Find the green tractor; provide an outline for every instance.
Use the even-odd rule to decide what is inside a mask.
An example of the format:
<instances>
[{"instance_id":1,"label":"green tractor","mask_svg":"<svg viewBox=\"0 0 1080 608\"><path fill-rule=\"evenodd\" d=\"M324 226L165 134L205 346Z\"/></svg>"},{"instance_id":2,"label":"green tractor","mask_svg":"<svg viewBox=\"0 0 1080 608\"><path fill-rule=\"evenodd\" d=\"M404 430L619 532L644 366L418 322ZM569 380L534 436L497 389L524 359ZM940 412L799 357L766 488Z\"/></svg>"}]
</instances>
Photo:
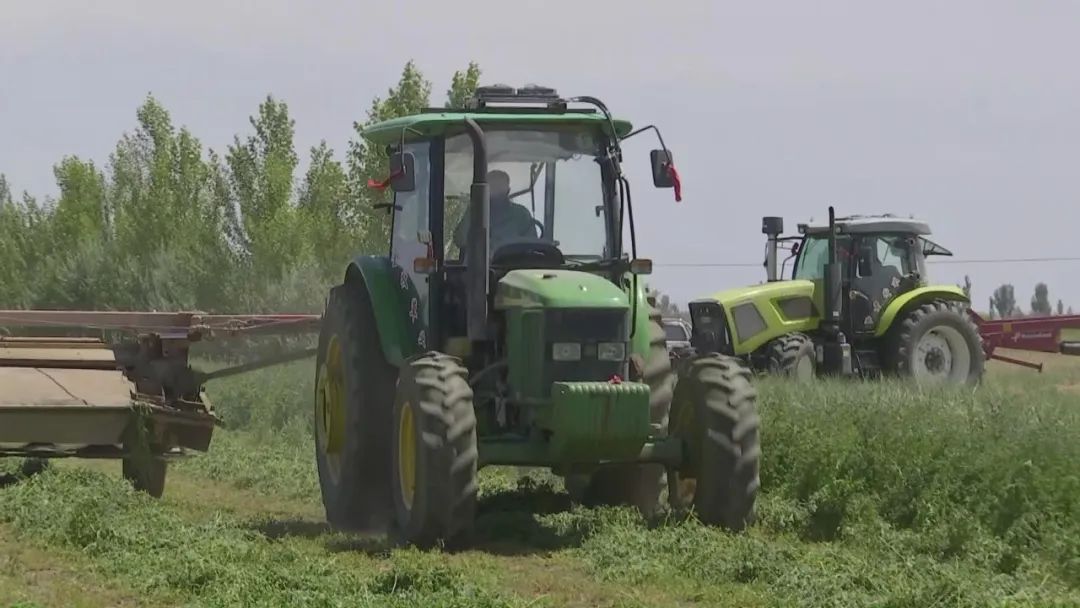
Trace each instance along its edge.
<instances>
[{"instance_id":1,"label":"green tractor","mask_svg":"<svg viewBox=\"0 0 1080 608\"><path fill-rule=\"evenodd\" d=\"M549 88L482 87L463 109L434 109L372 125L363 132L367 140L388 150L390 177L371 185L392 190L392 202L380 204L393 214L388 255L356 257L326 302L317 360L315 403L316 449L322 497L328 521L334 528L385 532L401 543L421 546L465 544L474 526L479 469L489 465L547 468L564 479L573 499L583 503L632 505L651 515L661 504L664 489L675 507L692 506L702 521L737 531L751 522L759 480L758 417L750 370L734 357L704 351L687 360L676 384L659 312L648 304L641 275L651 273L651 262L637 256L629 179L623 174L621 141L649 129L655 131L661 147L650 152L654 186L681 190L671 156L654 126L633 131L630 122L613 118L603 103L591 96L565 99Z\"/></svg>"},{"instance_id":2,"label":"green tractor","mask_svg":"<svg viewBox=\"0 0 1080 608\"><path fill-rule=\"evenodd\" d=\"M980 333L968 311L970 301L961 288L927 283L926 257L953 254L927 238L930 228L922 221L885 215L836 218L831 206L827 225L798 225L799 236L784 237L782 217L764 217L762 231L767 237L766 259L767 283L724 291L689 305L696 329L711 326L710 349L740 358L755 371L806 380L823 375L893 376L907 377L926 384L976 385L982 377L985 359ZM795 258L790 281L778 278L790 257ZM778 250L792 251L778 270Z\"/></svg>"}]
</instances>

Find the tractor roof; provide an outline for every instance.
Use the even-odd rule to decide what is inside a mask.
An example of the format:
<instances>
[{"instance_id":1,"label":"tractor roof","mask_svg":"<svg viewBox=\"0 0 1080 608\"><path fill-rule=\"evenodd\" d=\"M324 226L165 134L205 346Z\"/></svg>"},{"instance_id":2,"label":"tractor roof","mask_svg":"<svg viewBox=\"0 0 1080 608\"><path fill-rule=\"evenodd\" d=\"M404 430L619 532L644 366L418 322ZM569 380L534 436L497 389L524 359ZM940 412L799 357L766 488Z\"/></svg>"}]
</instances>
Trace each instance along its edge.
<instances>
[{"instance_id":1,"label":"tractor roof","mask_svg":"<svg viewBox=\"0 0 1080 608\"><path fill-rule=\"evenodd\" d=\"M928 222L912 218L902 218L887 214L874 216L855 216L836 218L835 221L841 232L852 234L881 233L896 233L920 235L930 235L931 231ZM812 234L828 232L828 224L815 225L799 224L799 231L805 234Z\"/></svg>"},{"instance_id":2,"label":"tractor roof","mask_svg":"<svg viewBox=\"0 0 1080 608\"><path fill-rule=\"evenodd\" d=\"M407 140L463 131L464 118L470 118L483 127L538 127L555 126L586 127L595 126L611 136L611 127L604 115L591 109L568 108L566 100L560 98L554 90L534 85L517 89L501 85L480 87L464 108L428 108L419 113L378 122L362 129L364 138L379 144L393 144L398 142L404 133ZM626 120L612 119L618 136L623 137L632 131L632 124Z\"/></svg>"}]
</instances>

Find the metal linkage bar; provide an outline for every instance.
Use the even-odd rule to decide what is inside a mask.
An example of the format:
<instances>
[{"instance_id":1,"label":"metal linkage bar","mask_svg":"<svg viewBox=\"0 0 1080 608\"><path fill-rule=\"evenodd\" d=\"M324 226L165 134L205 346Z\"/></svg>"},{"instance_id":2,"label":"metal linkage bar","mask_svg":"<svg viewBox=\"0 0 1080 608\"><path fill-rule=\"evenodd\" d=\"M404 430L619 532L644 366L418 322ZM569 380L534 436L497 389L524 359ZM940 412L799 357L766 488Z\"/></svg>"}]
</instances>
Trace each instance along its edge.
<instances>
[{"instance_id":1,"label":"metal linkage bar","mask_svg":"<svg viewBox=\"0 0 1080 608\"><path fill-rule=\"evenodd\" d=\"M165 339L184 339L197 340L218 335L294 333L317 330L321 320L320 315L304 314L227 315L211 315L189 312L78 311L50 310L0 310L0 327L73 328L81 328L95 330L123 330L147 334L155 334Z\"/></svg>"},{"instance_id":2,"label":"metal linkage bar","mask_svg":"<svg viewBox=\"0 0 1080 608\"><path fill-rule=\"evenodd\" d=\"M240 365L208 372L199 373L197 377L200 383L204 383L209 380L221 378L236 375L263 368L295 361L316 355L317 349L312 348L295 351L272 357L263 358Z\"/></svg>"}]
</instances>

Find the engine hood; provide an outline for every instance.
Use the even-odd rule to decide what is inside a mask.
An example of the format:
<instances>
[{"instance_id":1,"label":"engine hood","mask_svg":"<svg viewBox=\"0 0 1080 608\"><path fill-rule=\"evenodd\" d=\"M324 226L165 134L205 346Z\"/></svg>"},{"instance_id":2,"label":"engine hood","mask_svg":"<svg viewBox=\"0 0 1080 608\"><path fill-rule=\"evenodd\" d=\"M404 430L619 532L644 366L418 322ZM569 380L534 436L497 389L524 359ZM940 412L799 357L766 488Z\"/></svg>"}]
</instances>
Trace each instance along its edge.
<instances>
[{"instance_id":1,"label":"engine hood","mask_svg":"<svg viewBox=\"0 0 1080 608\"><path fill-rule=\"evenodd\" d=\"M495 293L495 308L501 310L516 308L586 308L629 309L629 296L606 278L587 272L568 270L536 269L519 269L508 272L498 283Z\"/></svg>"},{"instance_id":2,"label":"engine hood","mask_svg":"<svg viewBox=\"0 0 1080 608\"><path fill-rule=\"evenodd\" d=\"M814 282L807 280L785 280L729 289L712 294L707 297L720 303L727 309L744 302L763 299L770 300L798 296L810 296L814 294L815 286Z\"/></svg>"}]
</instances>

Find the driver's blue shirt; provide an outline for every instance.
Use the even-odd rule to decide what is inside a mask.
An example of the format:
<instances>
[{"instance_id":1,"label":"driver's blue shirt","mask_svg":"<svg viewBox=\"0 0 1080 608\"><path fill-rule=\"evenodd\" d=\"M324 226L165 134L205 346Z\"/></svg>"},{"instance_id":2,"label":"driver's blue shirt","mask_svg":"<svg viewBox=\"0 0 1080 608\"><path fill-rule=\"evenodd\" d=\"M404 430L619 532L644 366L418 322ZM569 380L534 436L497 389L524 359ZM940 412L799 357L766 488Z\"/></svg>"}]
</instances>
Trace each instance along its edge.
<instances>
[{"instance_id":1,"label":"driver's blue shirt","mask_svg":"<svg viewBox=\"0 0 1080 608\"><path fill-rule=\"evenodd\" d=\"M493 254L500 246L523 239L537 239L536 225L532 215L527 208L519 204L504 199L503 201L492 201L489 206L490 218L489 252ZM453 238L455 243L461 251L461 255L463 259L469 227L469 212L466 213L455 229Z\"/></svg>"}]
</instances>

